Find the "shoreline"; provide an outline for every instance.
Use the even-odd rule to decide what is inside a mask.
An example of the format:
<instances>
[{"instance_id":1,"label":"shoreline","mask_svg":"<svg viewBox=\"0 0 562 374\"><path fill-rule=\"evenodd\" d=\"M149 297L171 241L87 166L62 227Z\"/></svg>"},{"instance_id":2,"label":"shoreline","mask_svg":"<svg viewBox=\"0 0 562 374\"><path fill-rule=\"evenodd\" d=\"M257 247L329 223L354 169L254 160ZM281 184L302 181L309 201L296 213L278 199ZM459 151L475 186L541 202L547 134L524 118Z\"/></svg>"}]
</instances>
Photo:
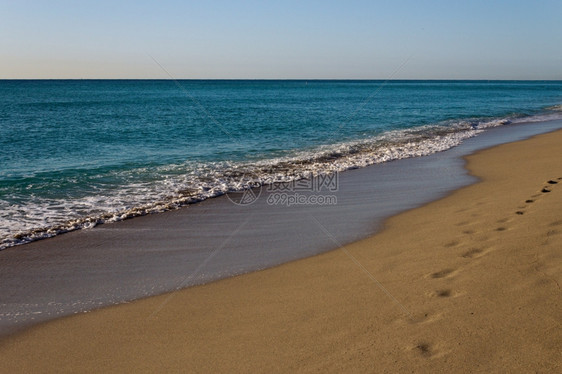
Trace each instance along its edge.
<instances>
[{"instance_id":1,"label":"shoreline","mask_svg":"<svg viewBox=\"0 0 562 374\"><path fill-rule=\"evenodd\" d=\"M252 179L263 189L278 184L291 184L307 178L306 174L311 171L320 175L336 174L398 160L430 156L435 153L444 152L460 145L465 141L497 127L513 126L562 120L558 106L543 107L541 112L525 115L521 114L503 115L492 117L479 117L441 121L416 128L390 130L384 134L316 147L298 152L292 156L260 160L248 170L244 165L233 165L227 174L232 172L252 175ZM0 239L0 251L9 248L51 238L78 230L90 229L103 224L109 224L147 215L163 213L179 209L214 198L240 193L240 182L233 178L225 182L229 187L222 186L219 192L209 188L211 192L183 193L175 194L171 191L167 198L159 197L152 201L129 205L119 210L107 209L77 216L65 215L63 221L55 221L48 225L26 226L5 232ZM431 133L431 137L412 140L407 138L413 134L420 136L420 128L424 128ZM285 174L286 170L297 168L300 172ZM7 226L18 225L18 220L3 225ZM183 186L182 190L187 191L192 188ZM232 187L238 192L227 192ZM444 129L439 126L450 122ZM394 139L385 145L387 138ZM25 222L26 217L21 215L20 219ZM24 210L29 208L20 207ZM105 197L110 198L111 194Z\"/></svg>"},{"instance_id":2,"label":"shoreline","mask_svg":"<svg viewBox=\"0 0 562 374\"><path fill-rule=\"evenodd\" d=\"M0 303L0 337L45 321L210 282L275 266L291 261L316 255L375 234L387 218L446 196L461 187L474 183L474 178L467 174L461 157L483 148L528 137L539 132L552 131L562 126L562 120L537 124L515 125L510 128L492 129L450 150L428 156L395 161L346 172L339 178L338 205L319 206L311 205L286 207L267 205L265 197L250 206L236 206L223 197L209 200L188 208L100 226L90 230L82 230L0 251L0 265L4 270L0 275L0 293L3 297Z\"/></svg>"},{"instance_id":3,"label":"shoreline","mask_svg":"<svg viewBox=\"0 0 562 374\"><path fill-rule=\"evenodd\" d=\"M479 151L467 157L467 170L481 181L457 190L443 198L394 216L385 221L384 229L375 235L331 251L271 268L79 315L51 321L0 340L0 351L8 360L2 363L10 371L24 371L42 365L47 370L186 370L201 372L212 370L277 371L411 370L449 372L517 370L553 372L560 368L559 352L562 347L559 316L560 307L562 219L559 209L562 199L561 130Z\"/></svg>"}]
</instances>

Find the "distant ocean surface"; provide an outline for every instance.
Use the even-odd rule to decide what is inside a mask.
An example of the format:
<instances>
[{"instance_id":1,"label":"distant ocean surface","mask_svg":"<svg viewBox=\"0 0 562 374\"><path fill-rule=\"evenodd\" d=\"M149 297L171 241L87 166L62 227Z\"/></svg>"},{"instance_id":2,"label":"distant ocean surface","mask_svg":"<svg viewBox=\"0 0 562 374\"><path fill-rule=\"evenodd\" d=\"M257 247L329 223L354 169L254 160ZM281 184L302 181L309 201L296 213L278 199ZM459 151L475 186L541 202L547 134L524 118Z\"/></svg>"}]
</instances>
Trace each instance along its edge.
<instances>
[{"instance_id":1,"label":"distant ocean surface","mask_svg":"<svg viewBox=\"0 0 562 374\"><path fill-rule=\"evenodd\" d=\"M89 80L11 81L0 81L0 249L76 229L169 209L256 185L298 179L312 174L331 173L402 158L423 156L448 149L491 127L562 118L562 81L255 81Z\"/></svg>"}]
</instances>

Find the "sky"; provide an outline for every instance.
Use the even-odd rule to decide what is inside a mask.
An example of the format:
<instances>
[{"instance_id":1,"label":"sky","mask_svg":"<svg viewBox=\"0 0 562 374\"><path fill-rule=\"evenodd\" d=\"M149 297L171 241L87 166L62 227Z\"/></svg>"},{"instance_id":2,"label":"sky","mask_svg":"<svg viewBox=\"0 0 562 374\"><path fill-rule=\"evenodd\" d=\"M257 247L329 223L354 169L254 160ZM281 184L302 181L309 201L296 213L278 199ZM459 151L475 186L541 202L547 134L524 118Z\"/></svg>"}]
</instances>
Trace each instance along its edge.
<instances>
[{"instance_id":1,"label":"sky","mask_svg":"<svg viewBox=\"0 0 562 374\"><path fill-rule=\"evenodd\" d=\"M511 1L493 0L467 0L321 1L312 0L254 1L188 1L118 1L0 0L0 79L114 78L133 79L473 79L562 79L562 0Z\"/></svg>"}]
</instances>

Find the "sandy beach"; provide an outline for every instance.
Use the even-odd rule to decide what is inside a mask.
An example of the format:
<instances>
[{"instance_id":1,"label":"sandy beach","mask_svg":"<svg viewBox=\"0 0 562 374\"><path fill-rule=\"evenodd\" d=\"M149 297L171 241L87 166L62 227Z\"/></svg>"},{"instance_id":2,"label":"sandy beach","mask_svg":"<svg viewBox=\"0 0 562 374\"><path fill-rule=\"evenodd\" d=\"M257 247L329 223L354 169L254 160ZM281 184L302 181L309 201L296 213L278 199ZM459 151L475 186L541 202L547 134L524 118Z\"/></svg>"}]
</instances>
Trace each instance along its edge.
<instances>
[{"instance_id":1,"label":"sandy beach","mask_svg":"<svg viewBox=\"0 0 562 374\"><path fill-rule=\"evenodd\" d=\"M442 372L526 372L552 373L562 371L562 298L562 130L527 140L498 146L467 157L467 169L482 182L461 189L444 198L387 220L383 231L376 235L327 253L261 271L45 323L3 339L0 343L0 371L8 373L39 372Z\"/></svg>"}]
</instances>

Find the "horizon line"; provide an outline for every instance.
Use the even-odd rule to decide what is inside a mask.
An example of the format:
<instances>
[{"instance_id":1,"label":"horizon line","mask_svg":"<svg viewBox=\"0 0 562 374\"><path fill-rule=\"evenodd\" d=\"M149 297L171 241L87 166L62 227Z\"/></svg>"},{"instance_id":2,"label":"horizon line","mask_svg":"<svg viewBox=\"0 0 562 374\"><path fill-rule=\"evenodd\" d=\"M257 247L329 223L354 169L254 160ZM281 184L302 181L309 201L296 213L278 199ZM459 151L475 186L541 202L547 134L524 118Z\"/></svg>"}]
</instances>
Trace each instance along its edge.
<instances>
[{"instance_id":1,"label":"horizon line","mask_svg":"<svg viewBox=\"0 0 562 374\"><path fill-rule=\"evenodd\" d=\"M552 79L501 79L467 78L378 78L178 78L174 79L170 78L0 78L0 81L29 81L33 80L38 81L98 81L102 80L109 81L170 81L178 80L187 81L478 81L482 82L499 81L497 82L520 81L538 82L545 81L562 81L562 78Z\"/></svg>"}]
</instances>

